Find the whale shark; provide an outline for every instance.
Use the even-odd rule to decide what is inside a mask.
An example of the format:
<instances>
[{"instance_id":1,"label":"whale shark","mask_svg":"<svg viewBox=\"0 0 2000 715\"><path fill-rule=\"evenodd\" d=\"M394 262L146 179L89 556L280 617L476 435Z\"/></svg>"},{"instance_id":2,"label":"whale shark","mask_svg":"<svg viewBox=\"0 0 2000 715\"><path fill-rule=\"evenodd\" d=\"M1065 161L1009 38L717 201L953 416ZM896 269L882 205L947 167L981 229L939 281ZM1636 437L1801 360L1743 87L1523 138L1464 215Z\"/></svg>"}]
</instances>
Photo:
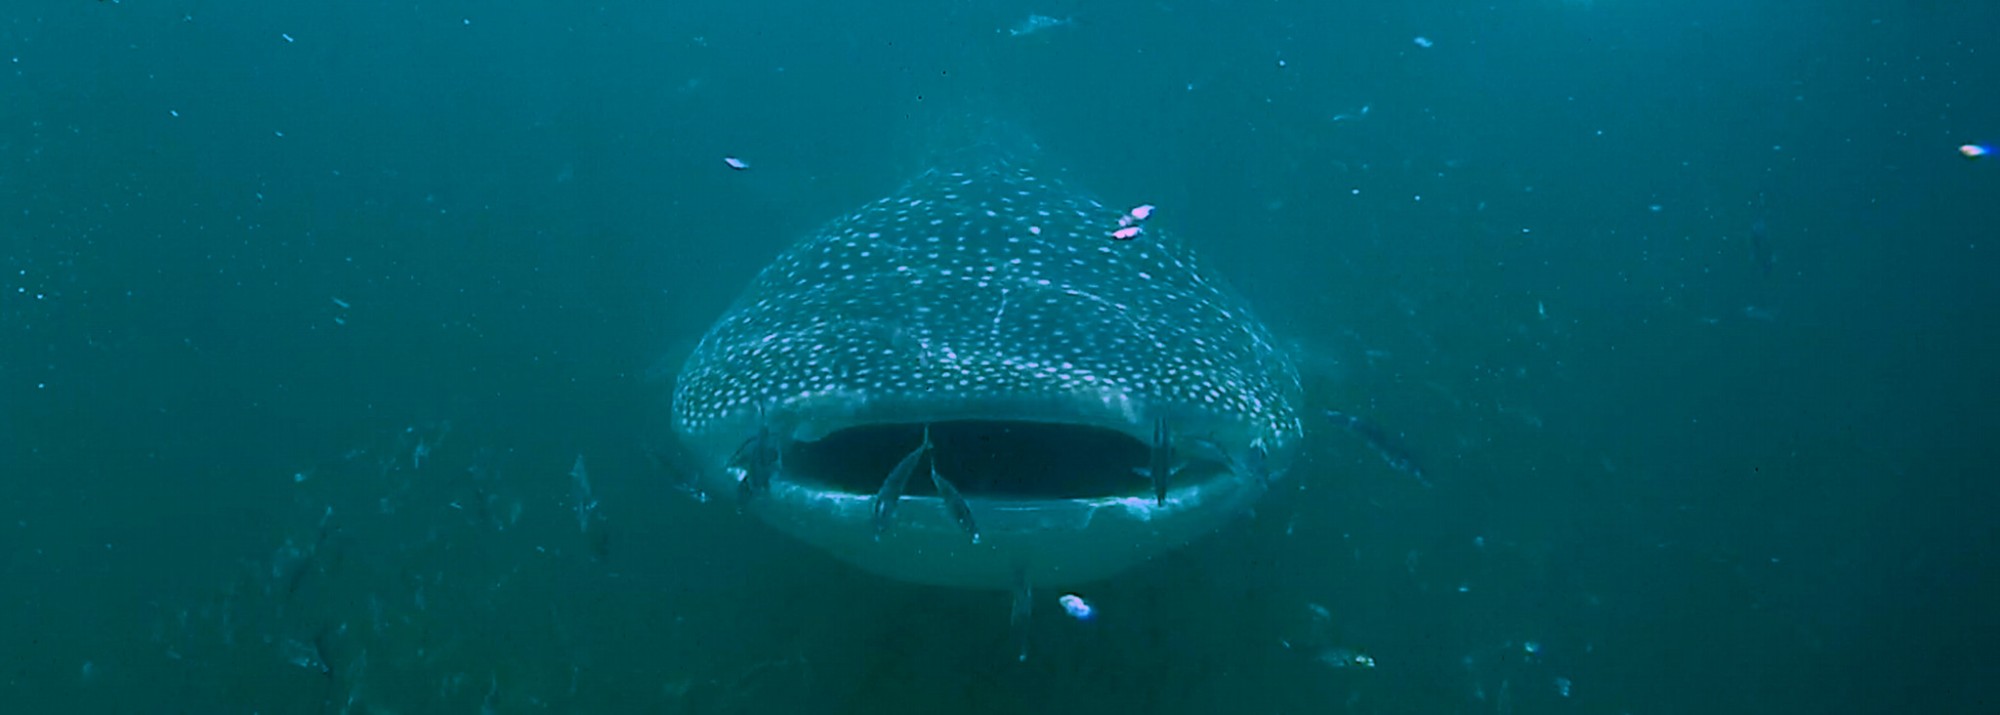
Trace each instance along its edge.
<instances>
[{"instance_id":1,"label":"whale shark","mask_svg":"<svg viewBox=\"0 0 2000 715\"><path fill-rule=\"evenodd\" d=\"M799 239L759 272L692 349L675 380L671 426L704 492L734 495L739 509L843 561L892 579L951 587L1014 589L1020 610L1028 585L1059 587L1098 581L1193 541L1249 511L1298 453L1303 434L1300 373L1248 305L1183 242L1156 221L1136 227L1131 215L1026 162L990 159L935 167Z\"/></svg>"}]
</instances>

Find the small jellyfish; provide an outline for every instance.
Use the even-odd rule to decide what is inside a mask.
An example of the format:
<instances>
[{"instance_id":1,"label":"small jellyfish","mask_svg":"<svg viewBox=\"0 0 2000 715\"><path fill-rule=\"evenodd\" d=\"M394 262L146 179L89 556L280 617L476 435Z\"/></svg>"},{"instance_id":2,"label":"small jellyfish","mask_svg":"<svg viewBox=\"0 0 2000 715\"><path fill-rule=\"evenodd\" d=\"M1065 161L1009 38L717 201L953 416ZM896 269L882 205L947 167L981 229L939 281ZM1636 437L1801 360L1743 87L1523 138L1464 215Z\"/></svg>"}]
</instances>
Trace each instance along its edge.
<instances>
[{"instance_id":1,"label":"small jellyfish","mask_svg":"<svg viewBox=\"0 0 2000 715\"><path fill-rule=\"evenodd\" d=\"M1080 621L1087 621L1092 619L1095 614L1094 607L1078 594L1065 594L1058 598L1059 604L1068 615Z\"/></svg>"}]
</instances>

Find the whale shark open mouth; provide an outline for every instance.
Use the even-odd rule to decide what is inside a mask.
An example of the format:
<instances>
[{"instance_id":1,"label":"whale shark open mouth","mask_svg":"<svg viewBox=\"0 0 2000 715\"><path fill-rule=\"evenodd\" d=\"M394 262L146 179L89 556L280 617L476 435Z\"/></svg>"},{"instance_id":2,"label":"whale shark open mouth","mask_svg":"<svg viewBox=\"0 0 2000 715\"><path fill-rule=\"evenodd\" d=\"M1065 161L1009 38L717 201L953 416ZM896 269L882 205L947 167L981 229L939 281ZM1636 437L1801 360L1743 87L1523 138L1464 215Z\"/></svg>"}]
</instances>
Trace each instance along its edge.
<instances>
[{"instance_id":1,"label":"whale shark open mouth","mask_svg":"<svg viewBox=\"0 0 2000 715\"><path fill-rule=\"evenodd\" d=\"M742 511L850 563L895 579L984 589L1088 583L1171 550L1246 513L1295 453L1301 436L1299 376L1264 327L1187 246L1147 220L1151 207L1115 210L1062 182L1001 161L928 171L802 238L761 270L694 348L675 380L674 427L708 493L732 496Z\"/></svg>"},{"instance_id":2,"label":"whale shark open mouth","mask_svg":"<svg viewBox=\"0 0 2000 715\"><path fill-rule=\"evenodd\" d=\"M793 442L784 453L782 477L810 489L857 495L874 495L900 459L921 442L926 428L935 447L930 456L936 466L967 498L1024 501L1150 496L1152 485L1138 470L1147 466L1149 446L1124 432L1086 425L1023 421L961 420L928 424L908 423L877 423L842 429L814 442ZM1195 483L1227 473L1227 466L1209 459L1191 459L1176 479ZM912 479L906 496L936 496L933 487L926 479Z\"/></svg>"}]
</instances>

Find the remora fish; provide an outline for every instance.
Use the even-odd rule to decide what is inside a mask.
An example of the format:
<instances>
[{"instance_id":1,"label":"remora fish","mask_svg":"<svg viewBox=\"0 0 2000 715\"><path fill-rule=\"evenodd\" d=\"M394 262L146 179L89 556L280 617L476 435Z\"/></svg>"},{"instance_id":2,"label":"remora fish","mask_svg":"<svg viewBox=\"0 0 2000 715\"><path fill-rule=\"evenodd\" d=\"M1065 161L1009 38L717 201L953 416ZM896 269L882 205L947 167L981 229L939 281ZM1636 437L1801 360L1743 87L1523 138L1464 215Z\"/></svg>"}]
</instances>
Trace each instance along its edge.
<instances>
[{"instance_id":1,"label":"remora fish","mask_svg":"<svg viewBox=\"0 0 2000 715\"><path fill-rule=\"evenodd\" d=\"M674 427L712 492L737 486L728 457L763 428L786 446L787 465L746 511L853 564L896 579L962 587L1010 589L1020 576L1053 588L1097 580L1205 534L1248 509L1264 491L1260 475L1240 473L1224 461L1194 455L1163 498L1129 477L1148 462L1157 420L1169 420L1176 435L1202 435L1230 455L1261 445L1273 471L1289 464L1301 437L1299 375L1262 324L1172 233L1152 224L1139 240L1113 241L1122 212L1011 161L982 161L932 170L805 237L764 269L702 339L675 380ZM871 525L876 491L924 424L950 459L963 497L981 502L980 543L972 545L939 496L922 494L901 498L933 502L899 514L897 539L874 540Z\"/></svg>"},{"instance_id":2,"label":"remora fish","mask_svg":"<svg viewBox=\"0 0 2000 715\"><path fill-rule=\"evenodd\" d=\"M730 462L744 471L738 485L738 503L739 509L750 501L757 493L768 490L771 480L781 467L782 450L767 423L760 423L756 433L740 447Z\"/></svg>"},{"instance_id":3,"label":"remora fish","mask_svg":"<svg viewBox=\"0 0 2000 715\"><path fill-rule=\"evenodd\" d=\"M918 463L934 447L927 428L922 443L901 459L891 471L878 490L871 505L873 531L878 540L893 524L895 512L903 496L904 490ZM933 464L933 476L936 469Z\"/></svg>"},{"instance_id":4,"label":"remora fish","mask_svg":"<svg viewBox=\"0 0 2000 715\"><path fill-rule=\"evenodd\" d=\"M1210 458L1229 464L1232 470L1238 473L1255 476L1262 485L1268 488L1276 477L1271 471L1268 462L1267 455L1260 444L1251 444L1241 457L1231 454L1224 448L1210 440L1199 437L1188 437L1185 441Z\"/></svg>"},{"instance_id":5,"label":"remora fish","mask_svg":"<svg viewBox=\"0 0 2000 715\"><path fill-rule=\"evenodd\" d=\"M976 544L981 541L976 521L969 504L954 484L940 474L933 459L930 473L931 483L952 519L970 536L972 542Z\"/></svg>"},{"instance_id":6,"label":"remora fish","mask_svg":"<svg viewBox=\"0 0 2000 715\"><path fill-rule=\"evenodd\" d=\"M1138 471L1152 482L1157 506L1164 506L1172 478L1179 470L1173 459L1172 434L1164 417L1155 420L1152 441L1149 445L1149 466Z\"/></svg>"}]
</instances>

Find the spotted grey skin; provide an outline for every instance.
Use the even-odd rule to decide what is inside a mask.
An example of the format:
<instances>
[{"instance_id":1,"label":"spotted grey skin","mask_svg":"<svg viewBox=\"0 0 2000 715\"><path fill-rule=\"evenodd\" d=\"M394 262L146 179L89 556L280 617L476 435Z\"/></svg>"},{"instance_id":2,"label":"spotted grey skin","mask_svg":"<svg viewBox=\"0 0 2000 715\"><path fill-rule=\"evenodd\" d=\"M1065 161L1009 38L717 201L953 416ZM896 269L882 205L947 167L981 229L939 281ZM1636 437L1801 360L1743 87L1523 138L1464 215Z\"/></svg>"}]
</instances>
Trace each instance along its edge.
<instances>
[{"instance_id":1,"label":"spotted grey skin","mask_svg":"<svg viewBox=\"0 0 2000 715\"><path fill-rule=\"evenodd\" d=\"M768 426L788 446L813 443L845 430L886 424L923 425L955 421L1026 422L1112 430L1147 446L1157 420L1170 420L1175 435L1202 438L1235 463L1255 450L1281 466L1295 452L1302 433L1298 372L1243 303L1207 273L1193 252L1151 223L1132 241L1114 240L1123 213L1018 165L995 163L960 171L934 169L803 239L763 270L694 350L676 382L673 410L676 433L699 460L709 490L727 494L744 474L727 459L746 440ZM870 527L872 490L841 489L781 471L749 509L776 527L869 570L912 582L1009 589L1022 574L1047 587L1097 580L1193 539L1247 510L1266 488L1261 478L1224 466L1204 477L1181 478L1158 500L1145 480L1133 478L1131 490L1072 499L965 493L983 537L974 545L936 496L907 496L895 530L877 542ZM950 445L941 442L935 458L950 459Z\"/></svg>"}]
</instances>

